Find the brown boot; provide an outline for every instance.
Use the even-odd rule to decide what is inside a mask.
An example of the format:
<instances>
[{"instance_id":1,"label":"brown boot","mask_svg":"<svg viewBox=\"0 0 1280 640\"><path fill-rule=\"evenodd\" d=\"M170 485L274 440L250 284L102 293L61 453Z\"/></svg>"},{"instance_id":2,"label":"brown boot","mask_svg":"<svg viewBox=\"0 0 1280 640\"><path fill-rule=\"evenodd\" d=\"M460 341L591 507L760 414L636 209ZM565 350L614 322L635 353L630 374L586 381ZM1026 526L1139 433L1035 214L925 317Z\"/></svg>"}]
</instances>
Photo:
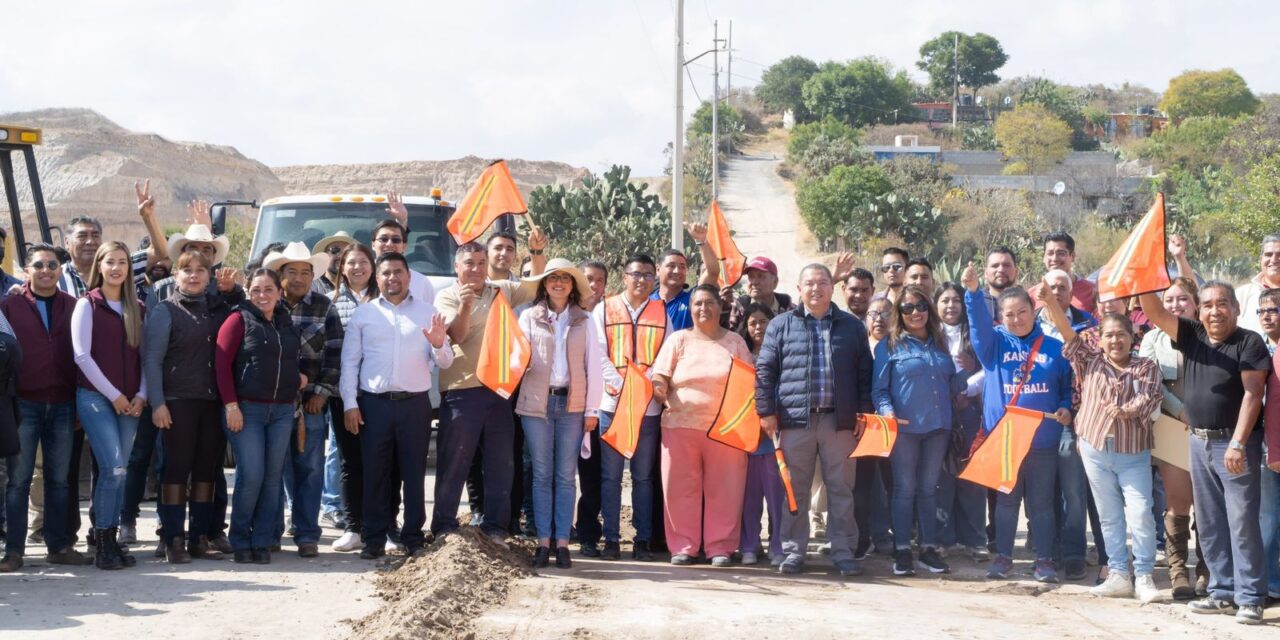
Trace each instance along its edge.
<instances>
[{"instance_id":1,"label":"brown boot","mask_svg":"<svg viewBox=\"0 0 1280 640\"><path fill-rule=\"evenodd\" d=\"M171 564L186 564L191 562L191 558L186 549L185 540L183 536L176 536L171 538L165 549L167 562Z\"/></svg>"},{"instance_id":2,"label":"brown boot","mask_svg":"<svg viewBox=\"0 0 1280 640\"><path fill-rule=\"evenodd\" d=\"M1188 576L1187 564L1188 556L1188 542L1190 534L1190 516L1178 516L1171 513L1166 513L1164 523L1166 531L1166 554L1168 559L1170 580L1172 589L1172 597L1176 600L1189 600L1195 598L1195 591Z\"/></svg>"},{"instance_id":3,"label":"brown boot","mask_svg":"<svg viewBox=\"0 0 1280 640\"><path fill-rule=\"evenodd\" d=\"M206 536L202 535L195 540L189 542L187 547L190 557L208 560L221 560L224 554L215 548L214 548Z\"/></svg>"}]
</instances>

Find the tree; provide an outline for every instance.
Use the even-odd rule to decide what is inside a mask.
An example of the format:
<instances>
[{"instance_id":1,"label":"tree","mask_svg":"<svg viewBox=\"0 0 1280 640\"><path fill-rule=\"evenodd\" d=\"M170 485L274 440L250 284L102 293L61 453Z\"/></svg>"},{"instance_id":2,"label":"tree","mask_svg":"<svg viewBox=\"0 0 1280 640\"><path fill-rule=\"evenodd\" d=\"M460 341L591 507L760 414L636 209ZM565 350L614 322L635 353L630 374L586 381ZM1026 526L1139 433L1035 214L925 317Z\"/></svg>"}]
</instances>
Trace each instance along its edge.
<instances>
[{"instance_id":1,"label":"tree","mask_svg":"<svg viewBox=\"0 0 1280 640\"><path fill-rule=\"evenodd\" d=\"M974 90L997 83L1001 79L995 72L1007 62L1008 58L998 41L992 36L982 33L969 35L950 30L922 45L919 51L921 57L916 66L930 76L929 88L937 95L952 95L953 83L957 75L955 61L956 41L957 35L959 40L959 84Z\"/></svg>"},{"instance_id":2,"label":"tree","mask_svg":"<svg viewBox=\"0 0 1280 640\"><path fill-rule=\"evenodd\" d=\"M630 182L630 167L615 165L601 177L593 174L583 179L581 187L567 188L563 185L545 185L534 188L527 203L536 221L548 234L554 245L552 253L576 263L585 260L601 260L615 273L621 269L627 256L637 253L652 254L670 245L671 213L649 189L647 182L637 185Z\"/></svg>"},{"instance_id":3,"label":"tree","mask_svg":"<svg viewBox=\"0 0 1280 640\"><path fill-rule=\"evenodd\" d=\"M914 114L910 102L912 86L904 70L894 72L887 62L868 57L854 60L845 65L829 62L803 84L802 92L805 105L816 118L832 117L856 127L877 123L910 119Z\"/></svg>"},{"instance_id":4,"label":"tree","mask_svg":"<svg viewBox=\"0 0 1280 640\"><path fill-rule=\"evenodd\" d=\"M766 107L775 112L792 111L797 122L807 121L810 115L804 104L802 89L804 83L820 69L815 62L801 56L789 56L769 67L761 77L760 83L754 90L755 94L763 102Z\"/></svg>"},{"instance_id":5,"label":"tree","mask_svg":"<svg viewBox=\"0 0 1280 640\"><path fill-rule=\"evenodd\" d=\"M1008 174L1041 175L1045 170L1064 159L1070 152L1071 130L1069 126L1040 104L1023 104L1000 116L994 127L995 139L1006 157L1013 162L1004 170Z\"/></svg>"},{"instance_id":6,"label":"tree","mask_svg":"<svg viewBox=\"0 0 1280 640\"><path fill-rule=\"evenodd\" d=\"M833 140L846 140L854 145L860 144L861 132L856 128L833 118L827 118L820 121L798 124L792 129L787 148L789 162L795 162L817 138L821 136Z\"/></svg>"},{"instance_id":7,"label":"tree","mask_svg":"<svg viewBox=\"0 0 1280 640\"><path fill-rule=\"evenodd\" d=\"M740 144L746 129L744 119L741 113L735 108L722 102L718 110L716 125L720 136L721 153L725 153L732 147ZM699 134L710 137L712 132L712 106L710 101L704 101L700 107L694 113L688 127L690 136Z\"/></svg>"},{"instance_id":8,"label":"tree","mask_svg":"<svg viewBox=\"0 0 1280 640\"><path fill-rule=\"evenodd\" d=\"M1237 72L1229 68L1216 71L1190 70L1171 79L1159 105L1161 109L1174 118L1193 116L1221 116L1228 117L1253 114L1260 108L1261 102L1251 91L1244 80Z\"/></svg>"},{"instance_id":9,"label":"tree","mask_svg":"<svg viewBox=\"0 0 1280 640\"><path fill-rule=\"evenodd\" d=\"M1141 157L1157 160L1164 167L1177 166L1188 171L1197 172L1207 166L1221 166L1223 156L1221 152L1224 142L1237 125L1237 120L1230 118L1207 116L1190 117L1151 136L1140 152Z\"/></svg>"},{"instance_id":10,"label":"tree","mask_svg":"<svg viewBox=\"0 0 1280 640\"><path fill-rule=\"evenodd\" d=\"M1070 127L1072 134L1070 141L1072 148L1078 150L1090 150L1098 148L1097 142L1085 134L1086 117L1084 111L1084 101L1080 92L1072 87L1059 85L1047 79L1041 78L1028 78L1018 98L1018 104L1038 104L1043 106L1051 113L1063 121Z\"/></svg>"},{"instance_id":11,"label":"tree","mask_svg":"<svg viewBox=\"0 0 1280 640\"><path fill-rule=\"evenodd\" d=\"M1233 231L1250 247L1260 246L1263 237L1276 231L1276 212L1280 210L1280 153L1269 155L1249 168L1248 172L1238 178L1224 198L1224 209Z\"/></svg>"},{"instance_id":12,"label":"tree","mask_svg":"<svg viewBox=\"0 0 1280 640\"><path fill-rule=\"evenodd\" d=\"M853 231L859 231L858 221L875 199L891 190L892 186L882 168L874 164L835 167L827 176L802 182L797 191L797 202L802 217L810 230L821 240L830 240Z\"/></svg>"},{"instance_id":13,"label":"tree","mask_svg":"<svg viewBox=\"0 0 1280 640\"><path fill-rule=\"evenodd\" d=\"M870 155L862 151L857 143L845 138L831 138L825 135L819 135L797 156L793 158L789 156L789 160L796 168L802 178L814 178L824 176L836 167L871 162Z\"/></svg>"}]
</instances>

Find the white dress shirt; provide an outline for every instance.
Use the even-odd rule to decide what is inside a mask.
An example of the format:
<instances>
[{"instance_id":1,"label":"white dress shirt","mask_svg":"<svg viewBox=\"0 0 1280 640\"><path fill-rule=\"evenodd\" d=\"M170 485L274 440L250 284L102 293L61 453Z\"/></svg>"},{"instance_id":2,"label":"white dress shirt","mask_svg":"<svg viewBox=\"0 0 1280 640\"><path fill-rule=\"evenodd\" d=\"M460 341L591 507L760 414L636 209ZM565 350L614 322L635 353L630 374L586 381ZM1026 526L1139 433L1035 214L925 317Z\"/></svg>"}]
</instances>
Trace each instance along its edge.
<instances>
[{"instance_id":1,"label":"white dress shirt","mask_svg":"<svg viewBox=\"0 0 1280 640\"><path fill-rule=\"evenodd\" d=\"M603 388L603 379L598 373L599 369L591 369L591 363L599 363L604 356L603 349L595 319L589 316L586 320L586 359L587 363L586 397L584 415L591 417L598 416ZM558 314L552 312L548 307L547 313L554 331L554 349L549 385L553 387L568 387L570 383L567 340L570 327L570 314L568 309ZM526 336L531 336L534 330L532 313L520 313L519 320L520 327ZM620 384L621 379L610 365L610 367Z\"/></svg>"},{"instance_id":2,"label":"white dress shirt","mask_svg":"<svg viewBox=\"0 0 1280 640\"><path fill-rule=\"evenodd\" d=\"M358 390L370 393L401 392L427 392L431 387L431 367L433 363L445 370L451 366L455 355L447 337L440 348L433 348L421 330L429 328L436 311L430 298L417 298L410 285L411 293L397 306L381 296L357 307L347 324L342 351L342 367L339 388L345 408L356 408Z\"/></svg>"},{"instance_id":3,"label":"white dress shirt","mask_svg":"<svg viewBox=\"0 0 1280 640\"><path fill-rule=\"evenodd\" d=\"M596 335L599 348L599 357L605 389L601 399L600 410L615 413L618 402L617 396L609 393L607 389L612 389L616 392L620 391L624 379L610 360L605 328L606 312L606 304L602 300L592 312L592 319L597 331ZM653 399L646 410L645 416L661 415L663 407ZM633 309L623 296L623 301L634 323L644 308ZM665 323L664 342L673 332L670 316L664 313ZM652 380L652 367L645 372L646 378Z\"/></svg>"}]
</instances>

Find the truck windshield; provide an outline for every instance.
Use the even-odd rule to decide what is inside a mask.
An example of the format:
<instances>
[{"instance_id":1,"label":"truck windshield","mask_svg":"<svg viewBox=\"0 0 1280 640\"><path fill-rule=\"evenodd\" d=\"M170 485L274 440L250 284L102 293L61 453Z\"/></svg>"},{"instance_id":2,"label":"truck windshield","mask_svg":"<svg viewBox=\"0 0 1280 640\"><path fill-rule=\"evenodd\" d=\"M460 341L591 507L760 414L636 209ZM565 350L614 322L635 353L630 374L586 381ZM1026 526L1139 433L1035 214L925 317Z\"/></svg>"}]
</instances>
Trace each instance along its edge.
<instances>
[{"instance_id":1,"label":"truck windshield","mask_svg":"<svg viewBox=\"0 0 1280 640\"><path fill-rule=\"evenodd\" d=\"M312 248L318 241L339 231L345 231L366 246L371 246L372 228L380 221L387 218L385 203L320 202L312 203L267 205L262 208L251 255L256 256L271 243L302 242ZM452 264L456 244L445 226L452 209L438 206L406 203L409 214L410 233L405 253L411 269L430 276L451 276L455 273Z\"/></svg>"}]
</instances>

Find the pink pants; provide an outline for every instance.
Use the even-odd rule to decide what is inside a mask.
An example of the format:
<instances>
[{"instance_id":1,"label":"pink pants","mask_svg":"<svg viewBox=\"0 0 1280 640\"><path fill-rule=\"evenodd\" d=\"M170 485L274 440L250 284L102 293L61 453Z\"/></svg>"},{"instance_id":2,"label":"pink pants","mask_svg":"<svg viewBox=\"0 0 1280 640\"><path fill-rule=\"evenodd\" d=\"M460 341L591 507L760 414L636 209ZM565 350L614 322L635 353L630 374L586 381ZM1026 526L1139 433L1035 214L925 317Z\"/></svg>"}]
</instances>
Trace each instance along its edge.
<instances>
[{"instance_id":1,"label":"pink pants","mask_svg":"<svg viewBox=\"0 0 1280 640\"><path fill-rule=\"evenodd\" d=\"M703 430L676 428L664 428L662 435L661 468L665 505L666 536L670 553L697 556L700 546L705 550L707 557L729 556L738 548L747 465L747 453L709 439ZM705 517L703 510L705 497Z\"/></svg>"}]
</instances>

